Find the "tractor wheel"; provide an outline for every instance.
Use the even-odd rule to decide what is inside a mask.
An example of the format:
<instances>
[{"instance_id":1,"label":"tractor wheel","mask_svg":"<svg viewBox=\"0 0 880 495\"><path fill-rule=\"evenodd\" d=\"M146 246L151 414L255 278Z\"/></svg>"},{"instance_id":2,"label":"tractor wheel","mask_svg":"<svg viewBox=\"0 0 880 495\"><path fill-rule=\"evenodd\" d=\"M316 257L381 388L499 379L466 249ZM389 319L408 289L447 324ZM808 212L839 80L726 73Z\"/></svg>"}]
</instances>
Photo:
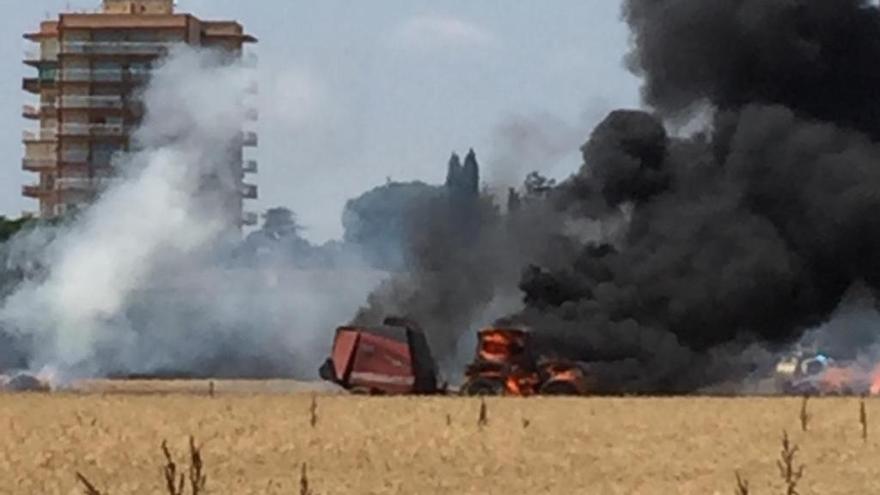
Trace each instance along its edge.
<instances>
[{"instance_id":1,"label":"tractor wheel","mask_svg":"<svg viewBox=\"0 0 880 495\"><path fill-rule=\"evenodd\" d=\"M319 369L319 376L324 380L332 382L337 382L337 376L336 378L335 367L331 357L325 360L325 361Z\"/></svg>"},{"instance_id":2,"label":"tractor wheel","mask_svg":"<svg viewBox=\"0 0 880 495\"><path fill-rule=\"evenodd\" d=\"M539 395L579 395L579 392L575 384L567 381L558 380L546 382L542 385L539 391Z\"/></svg>"},{"instance_id":3,"label":"tractor wheel","mask_svg":"<svg viewBox=\"0 0 880 495\"><path fill-rule=\"evenodd\" d=\"M505 386L501 381L487 378L478 378L480 377L467 381L462 387L461 390L462 395L469 396L494 396L503 395L505 391Z\"/></svg>"}]
</instances>

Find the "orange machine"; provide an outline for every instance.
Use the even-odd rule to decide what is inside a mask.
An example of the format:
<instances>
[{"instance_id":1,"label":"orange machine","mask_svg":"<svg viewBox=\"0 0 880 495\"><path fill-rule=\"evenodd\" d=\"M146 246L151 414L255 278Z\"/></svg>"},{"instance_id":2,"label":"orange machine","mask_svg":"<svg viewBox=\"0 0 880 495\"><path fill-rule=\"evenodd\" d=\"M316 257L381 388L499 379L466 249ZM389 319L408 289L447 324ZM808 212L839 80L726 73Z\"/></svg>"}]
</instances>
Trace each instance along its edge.
<instances>
[{"instance_id":1,"label":"orange machine","mask_svg":"<svg viewBox=\"0 0 880 495\"><path fill-rule=\"evenodd\" d=\"M436 366L424 335L415 323L396 318L387 318L382 325L369 327L345 326L337 328L331 355L319 370L320 376L325 380L333 382L354 393L379 394L433 394L441 391L437 383Z\"/></svg>"},{"instance_id":2,"label":"orange machine","mask_svg":"<svg viewBox=\"0 0 880 495\"><path fill-rule=\"evenodd\" d=\"M503 395L528 396L536 394L559 395L579 395L587 392L587 381L582 370L574 363L561 360L537 360L533 353L528 332L518 328L486 328L479 332L475 360L466 369L466 380L460 391L465 395Z\"/></svg>"}]
</instances>

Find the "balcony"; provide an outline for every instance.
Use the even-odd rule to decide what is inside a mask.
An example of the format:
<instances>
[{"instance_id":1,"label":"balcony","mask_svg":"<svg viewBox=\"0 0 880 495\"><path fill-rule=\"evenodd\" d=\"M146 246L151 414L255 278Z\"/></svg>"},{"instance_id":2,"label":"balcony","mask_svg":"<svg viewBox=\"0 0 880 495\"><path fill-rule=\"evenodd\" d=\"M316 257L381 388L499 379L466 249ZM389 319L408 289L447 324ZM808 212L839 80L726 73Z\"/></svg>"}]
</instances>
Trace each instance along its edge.
<instances>
[{"instance_id":1,"label":"balcony","mask_svg":"<svg viewBox=\"0 0 880 495\"><path fill-rule=\"evenodd\" d=\"M144 82L149 76L149 72L140 70L100 70L78 69L66 69L61 72L61 80L67 82L96 82L119 83L127 82L136 83Z\"/></svg>"},{"instance_id":2,"label":"balcony","mask_svg":"<svg viewBox=\"0 0 880 495\"><path fill-rule=\"evenodd\" d=\"M57 129L53 127L46 127L48 128L43 128L37 131L31 131L27 130L23 131L22 138L24 142L55 141L57 134Z\"/></svg>"},{"instance_id":3,"label":"balcony","mask_svg":"<svg viewBox=\"0 0 880 495\"><path fill-rule=\"evenodd\" d=\"M65 95L60 98L60 107L66 109L122 109L124 105L121 96L110 95L104 96L93 96Z\"/></svg>"},{"instance_id":4,"label":"balcony","mask_svg":"<svg viewBox=\"0 0 880 495\"><path fill-rule=\"evenodd\" d=\"M27 118L31 118L38 119L45 112L50 112L56 109L54 102L50 101L45 101L35 104L26 104L22 106L22 115Z\"/></svg>"},{"instance_id":5,"label":"balcony","mask_svg":"<svg viewBox=\"0 0 880 495\"><path fill-rule=\"evenodd\" d=\"M38 198L46 195L51 193L52 189L45 184L41 183L37 184L27 185L22 186L22 194L27 197Z\"/></svg>"},{"instance_id":6,"label":"balcony","mask_svg":"<svg viewBox=\"0 0 880 495\"><path fill-rule=\"evenodd\" d=\"M63 177L55 179L56 187L62 191L85 191L89 192L102 190L114 184L119 182L119 179L111 177Z\"/></svg>"},{"instance_id":7,"label":"balcony","mask_svg":"<svg viewBox=\"0 0 880 495\"><path fill-rule=\"evenodd\" d=\"M70 164L84 163L88 163L89 159L89 150L72 149L68 149L61 152L61 161Z\"/></svg>"},{"instance_id":8,"label":"balcony","mask_svg":"<svg viewBox=\"0 0 880 495\"><path fill-rule=\"evenodd\" d=\"M22 88L26 91L33 93L39 93L43 87L53 87L57 81L58 76L58 72L56 68L45 68L41 67L37 77L28 77L23 79Z\"/></svg>"},{"instance_id":9,"label":"balcony","mask_svg":"<svg viewBox=\"0 0 880 495\"><path fill-rule=\"evenodd\" d=\"M121 124L61 124L59 131L59 135L65 136L92 137L99 137L116 136L121 137L126 135L126 128Z\"/></svg>"},{"instance_id":10,"label":"balcony","mask_svg":"<svg viewBox=\"0 0 880 495\"><path fill-rule=\"evenodd\" d=\"M259 215L254 212L244 212L242 219L242 224L248 226L258 225L259 220Z\"/></svg>"},{"instance_id":11,"label":"balcony","mask_svg":"<svg viewBox=\"0 0 880 495\"><path fill-rule=\"evenodd\" d=\"M256 185L249 184L243 183L241 186L241 194L243 198L248 199L257 199L258 195L258 189Z\"/></svg>"},{"instance_id":12,"label":"balcony","mask_svg":"<svg viewBox=\"0 0 880 495\"><path fill-rule=\"evenodd\" d=\"M58 161L54 158L31 158L25 157L22 161L22 169L26 171L37 172L50 170L56 167Z\"/></svg>"},{"instance_id":13,"label":"balcony","mask_svg":"<svg viewBox=\"0 0 880 495\"><path fill-rule=\"evenodd\" d=\"M150 55L155 56L162 55L167 52L170 48L182 42L143 42L121 41L70 41L62 43L62 53L67 54L98 55Z\"/></svg>"},{"instance_id":14,"label":"balcony","mask_svg":"<svg viewBox=\"0 0 880 495\"><path fill-rule=\"evenodd\" d=\"M258 172L258 164L256 160L245 160L242 165L242 173L250 173L254 174Z\"/></svg>"},{"instance_id":15,"label":"balcony","mask_svg":"<svg viewBox=\"0 0 880 495\"><path fill-rule=\"evenodd\" d=\"M251 131L244 131L241 136L242 140L242 146L249 147L258 147L258 137L256 133Z\"/></svg>"},{"instance_id":16,"label":"balcony","mask_svg":"<svg viewBox=\"0 0 880 495\"><path fill-rule=\"evenodd\" d=\"M22 117L29 119L39 119L41 114L40 109L32 105L24 105L22 108Z\"/></svg>"},{"instance_id":17,"label":"balcony","mask_svg":"<svg viewBox=\"0 0 880 495\"><path fill-rule=\"evenodd\" d=\"M65 82L121 82L123 78L123 71L119 70L100 70L78 69L66 69L61 71L61 80Z\"/></svg>"},{"instance_id":18,"label":"balcony","mask_svg":"<svg viewBox=\"0 0 880 495\"><path fill-rule=\"evenodd\" d=\"M57 62L57 53L51 53L43 52L40 46L35 46L25 50L23 59L26 64L31 65L38 65L42 63L49 62L53 63Z\"/></svg>"}]
</instances>

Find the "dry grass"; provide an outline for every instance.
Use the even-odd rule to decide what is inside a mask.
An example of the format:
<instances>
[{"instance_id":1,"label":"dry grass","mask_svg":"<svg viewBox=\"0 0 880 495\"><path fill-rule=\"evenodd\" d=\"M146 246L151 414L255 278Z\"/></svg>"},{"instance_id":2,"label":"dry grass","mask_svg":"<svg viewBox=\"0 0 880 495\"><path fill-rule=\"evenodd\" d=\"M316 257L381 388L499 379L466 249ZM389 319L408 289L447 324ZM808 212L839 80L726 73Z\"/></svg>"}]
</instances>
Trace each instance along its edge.
<instances>
[{"instance_id":1,"label":"dry grass","mask_svg":"<svg viewBox=\"0 0 880 495\"><path fill-rule=\"evenodd\" d=\"M219 395L207 396L0 395L0 481L0 494L65 494L83 493L74 473L81 472L101 491L112 495L165 493L161 441L168 438L170 452L188 453L190 435L197 437L208 478L205 494L302 494L307 464L306 492L323 495L364 494L682 494L731 494L735 472L748 482L749 494L785 494L778 467L781 430L795 431L790 441L798 446L796 463L808 466L797 487L800 495L870 493L880 492L880 445L870 437L864 443L859 419L855 414L859 399L815 399L810 401L810 429L803 433L799 427L800 399L548 399L486 399L488 422L480 428L480 399L440 398L381 398L318 395L318 421L311 427L311 395ZM868 399L865 406L870 410L880 402Z\"/></svg>"}]
</instances>

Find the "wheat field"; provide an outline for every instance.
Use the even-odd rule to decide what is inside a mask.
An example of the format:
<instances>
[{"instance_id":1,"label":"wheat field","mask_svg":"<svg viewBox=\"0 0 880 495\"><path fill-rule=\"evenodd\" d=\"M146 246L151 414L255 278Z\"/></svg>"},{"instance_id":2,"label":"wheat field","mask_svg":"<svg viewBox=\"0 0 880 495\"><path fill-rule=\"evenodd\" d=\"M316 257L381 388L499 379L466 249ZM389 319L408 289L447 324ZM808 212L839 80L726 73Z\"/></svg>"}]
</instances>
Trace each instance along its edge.
<instances>
[{"instance_id":1,"label":"wheat field","mask_svg":"<svg viewBox=\"0 0 880 495\"><path fill-rule=\"evenodd\" d=\"M371 494L732 494L735 487L735 470L748 480L752 494L785 493L777 466L783 429L799 448L794 461L807 465L797 491L802 494L877 493L880 486L880 401L867 400L868 438L863 442L858 399L810 399L808 431L800 431L801 399L727 398L495 398L486 401L487 424L479 427L480 400L460 398L374 398L330 394L316 396L316 425L311 426L312 393L272 394L202 394L129 395L90 393L0 395L0 494L83 494L74 474L80 471L106 495L165 494L160 445L165 438L176 459L186 466L190 433L202 447L210 494L300 494L301 465L306 462L309 487L314 495Z\"/></svg>"}]
</instances>

